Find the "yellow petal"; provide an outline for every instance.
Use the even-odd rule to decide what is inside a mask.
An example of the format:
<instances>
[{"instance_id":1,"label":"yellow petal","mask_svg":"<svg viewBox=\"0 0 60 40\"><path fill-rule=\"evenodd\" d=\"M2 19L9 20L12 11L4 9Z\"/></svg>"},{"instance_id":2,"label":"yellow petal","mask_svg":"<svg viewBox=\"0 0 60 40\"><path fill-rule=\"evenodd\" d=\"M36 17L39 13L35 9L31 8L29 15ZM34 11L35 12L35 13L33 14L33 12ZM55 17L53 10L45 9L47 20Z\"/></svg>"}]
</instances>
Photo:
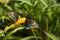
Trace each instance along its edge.
<instances>
[{"instance_id":1,"label":"yellow petal","mask_svg":"<svg viewBox=\"0 0 60 40\"><path fill-rule=\"evenodd\" d=\"M24 17L20 17L20 15L18 15L18 19L15 24L20 24L25 22L26 18Z\"/></svg>"}]
</instances>

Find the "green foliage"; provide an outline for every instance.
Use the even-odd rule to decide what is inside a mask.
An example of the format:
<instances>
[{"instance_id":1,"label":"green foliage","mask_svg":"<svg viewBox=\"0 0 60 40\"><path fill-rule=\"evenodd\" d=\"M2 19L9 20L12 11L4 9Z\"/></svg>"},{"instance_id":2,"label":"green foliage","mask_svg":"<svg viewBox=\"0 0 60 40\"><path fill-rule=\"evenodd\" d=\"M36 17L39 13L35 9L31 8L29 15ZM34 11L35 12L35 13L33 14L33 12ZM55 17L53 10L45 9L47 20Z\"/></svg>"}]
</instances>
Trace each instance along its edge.
<instances>
[{"instance_id":1,"label":"green foliage","mask_svg":"<svg viewBox=\"0 0 60 40\"><path fill-rule=\"evenodd\" d=\"M20 26L18 26L18 28L16 27L16 28L14 28L14 30L13 29L8 31L6 34L6 36L2 38L1 38L2 40L7 40L7 39L9 40L10 39L12 40L13 39L14 40L13 38L16 38L14 37L12 38L12 36L16 36L17 39L15 39L15 40L29 40L30 39L34 40L34 39L31 38L35 38L35 40L51 40L52 39L52 40L57 40L57 37L60 37L60 3L57 3L56 0L53 0L51 1L51 0L0 0L0 29L3 30L6 26L8 26L14 22L13 20L9 18L9 16L7 16L7 12L9 12L9 11L16 11L16 12L22 13L26 15L28 15L31 17L39 24L39 28L38 29L30 29L25 31L24 28L22 27L22 30ZM14 34L17 33L18 35L17 36L16 35L12 35L14 33ZM24 33L27 34L27 35L25 35L25 37L23 37ZM15 32L19 30L19 32ZM29 32L27 33L27 31ZM21 35L21 34L23 34ZM29 35L27 36L27 35ZM47 37L47 36L49 36ZM56 37L56 36L58 36ZM44 31L45 31L45 32ZM51 34L50 33L51 33ZM10 38L11 37L11 38Z\"/></svg>"},{"instance_id":2,"label":"green foliage","mask_svg":"<svg viewBox=\"0 0 60 40\"><path fill-rule=\"evenodd\" d=\"M54 35L50 33L45 32L45 34L53 40L58 40L58 38Z\"/></svg>"}]
</instances>

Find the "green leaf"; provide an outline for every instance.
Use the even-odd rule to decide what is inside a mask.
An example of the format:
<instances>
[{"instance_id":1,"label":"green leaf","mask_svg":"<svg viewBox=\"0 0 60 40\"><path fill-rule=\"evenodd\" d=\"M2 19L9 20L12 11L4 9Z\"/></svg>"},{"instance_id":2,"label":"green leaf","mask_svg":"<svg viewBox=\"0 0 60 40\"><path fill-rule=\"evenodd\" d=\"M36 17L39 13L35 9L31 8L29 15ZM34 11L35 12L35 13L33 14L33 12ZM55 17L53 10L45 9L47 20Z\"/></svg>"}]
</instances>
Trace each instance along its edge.
<instances>
[{"instance_id":1,"label":"green leaf","mask_svg":"<svg viewBox=\"0 0 60 40\"><path fill-rule=\"evenodd\" d=\"M50 33L44 32L47 36L53 40L58 40L58 39L54 34Z\"/></svg>"},{"instance_id":2,"label":"green leaf","mask_svg":"<svg viewBox=\"0 0 60 40\"><path fill-rule=\"evenodd\" d=\"M12 10L11 6L5 5L3 6L5 7L9 10L11 11Z\"/></svg>"},{"instance_id":3,"label":"green leaf","mask_svg":"<svg viewBox=\"0 0 60 40\"><path fill-rule=\"evenodd\" d=\"M7 40L9 37L10 36L17 31L20 30L25 29L23 27L19 27L15 29L8 33L3 39L3 40Z\"/></svg>"},{"instance_id":4,"label":"green leaf","mask_svg":"<svg viewBox=\"0 0 60 40\"><path fill-rule=\"evenodd\" d=\"M19 40L28 40L34 38L43 39L41 37L37 36L28 36L30 37L26 37Z\"/></svg>"},{"instance_id":5,"label":"green leaf","mask_svg":"<svg viewBox=\"0 0 60 40\"><path fill-rule=\"evenodd\" d=\"M13 1L20 1L29 5L32 6L31 2L28 0L10 0Z\"/></svg>"}]
</instances>

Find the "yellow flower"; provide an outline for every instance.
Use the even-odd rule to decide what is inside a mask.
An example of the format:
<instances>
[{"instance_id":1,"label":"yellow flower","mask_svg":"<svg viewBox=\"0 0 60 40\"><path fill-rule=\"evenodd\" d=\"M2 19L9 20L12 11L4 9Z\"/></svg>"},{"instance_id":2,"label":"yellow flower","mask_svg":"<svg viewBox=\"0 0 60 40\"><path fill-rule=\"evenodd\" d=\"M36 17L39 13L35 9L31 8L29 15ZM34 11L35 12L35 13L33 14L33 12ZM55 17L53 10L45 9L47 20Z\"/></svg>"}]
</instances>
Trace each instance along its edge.
<instances>
[{"instance_id":1,"label":"yellow flower","mask_svg":"<svg viewBox=\"0 0 60 40\"><path fill-rule=\"evenodd\" d=\"M18 19L15 23L10 25L9 27L14 28L15 28L15 26L25 22L26 18L19 17L21 16L19 15L18 14Z\"/></svg>"},{"instance_id":2,"label":"yellow flower","mask_svg":"<svg viewBox=\"0 0 60 40\"><path fill-rule=\"evenodd\" d=\"M17 27L15 26L25 22L26 18L24 17L20 17L20 15L18 15L18 20L13 24L12 24L8 27L9 26L5 27L4 31L8 31L9 29Z\"/></svg>"},{"instance_id":3,"label":"yellow flower","mask_svg":"<svg viewBox=\"0 0 60 40\"><path fill-rule=\"evenodd\" d=\"M17 25L25 22L26 18L24 17L20 17L20 15L18 15L18 19L15 24Z\"/></svg>"}]
</instances>

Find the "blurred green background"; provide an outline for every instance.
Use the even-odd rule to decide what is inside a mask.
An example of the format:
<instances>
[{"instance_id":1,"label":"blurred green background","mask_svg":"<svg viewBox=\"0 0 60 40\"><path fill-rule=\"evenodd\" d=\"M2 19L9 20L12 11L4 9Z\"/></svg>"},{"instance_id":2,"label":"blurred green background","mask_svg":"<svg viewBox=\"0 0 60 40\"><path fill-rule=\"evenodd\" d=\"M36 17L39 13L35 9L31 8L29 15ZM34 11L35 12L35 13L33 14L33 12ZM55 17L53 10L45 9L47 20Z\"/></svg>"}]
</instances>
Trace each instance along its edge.
<instances>
[{"instance_id":1,"label":"blurred green background","mask_svg":"<svg viewBox=\"0 0 60 40\"><path fill-rule=\"evenodd\" d=\"M13 11L14 11L25 14L25 15L29 15L31 17L39 24L39 28L37 29L31 29L27 30L22 27L19 27L19 26L16 28L9 30L6 34L5 32L5 36L2 36L0 35L1 36L0 39L1 40L60 40L59 37L60 39L60 3L58 2L56 1L58 0L0 0L0 30L3 30L5 27L10 25L15 22L13 20L8 17L10 16L5 15L8 13L6 12ZM0 31L0 32L1 32L2 31Z\"/></svg>"}]
</instances>

